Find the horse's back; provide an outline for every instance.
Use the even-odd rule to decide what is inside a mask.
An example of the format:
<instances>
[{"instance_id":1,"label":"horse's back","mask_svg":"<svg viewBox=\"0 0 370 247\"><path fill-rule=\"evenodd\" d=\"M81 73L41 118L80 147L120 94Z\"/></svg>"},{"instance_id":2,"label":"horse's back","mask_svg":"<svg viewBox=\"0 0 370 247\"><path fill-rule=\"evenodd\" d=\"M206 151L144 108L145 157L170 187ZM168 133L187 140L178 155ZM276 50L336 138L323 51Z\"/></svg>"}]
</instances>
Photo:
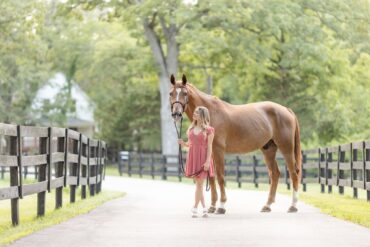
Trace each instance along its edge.
<instances>
[{"instance_id":1,"label":"horse's back","mask_svg":"<svg viewBox=\"0 0 370 247\"><path fill-rule=\"evenodd\" d=\"M228 125L227 151L236 152L240 151L249 152L260 148L270 140L280 136L281 132L290 129L294 126L294 116L286 107L276 103L268 101L258 102L241 105L229 105L229 110L228 111L230 122Z\"/></svg>"},{"instance_id":2,"label":"horse's back","mask_svg":"<svg viewBox=\"0 0 370 247\"><path fill-rule=\"evenodd\" d=\"M285 119L289 119L289 121L294 120L294 116L291 111L291 110L286 107L274 102L268 101L258 102L250 103L242 105L230 105L230 109L229 113L231 118L240 117L244 117L248 119L248 120L259 119L261 123L266 122L266 121L271 123L272 120L276 121L280 121Z\"/></svg>"}]
</instances>

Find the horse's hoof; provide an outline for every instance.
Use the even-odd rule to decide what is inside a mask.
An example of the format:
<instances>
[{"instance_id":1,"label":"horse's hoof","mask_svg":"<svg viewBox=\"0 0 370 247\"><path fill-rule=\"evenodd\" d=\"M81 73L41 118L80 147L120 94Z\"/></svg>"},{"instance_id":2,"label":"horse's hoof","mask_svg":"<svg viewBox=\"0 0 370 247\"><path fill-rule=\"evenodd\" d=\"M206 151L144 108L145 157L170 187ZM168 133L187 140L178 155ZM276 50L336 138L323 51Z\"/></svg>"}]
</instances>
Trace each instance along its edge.
<instances>
[{"instance_id":1,"label":"horse's hoof","mask_svg":"<svg viewBox=\"0 0 370 247\"><path fill-rule=\"evenodd\" d=\"M226 209L222 208L218 208L216 212L216 214L225 214L226 213Z\"/></svg>"},{"instance_id":2,"label":"horse's hoof","mask_svg":"<svg viewBox=\"0 0 370 247\"><path fill-rule=\"evenodd\" d=\"M209 207L208 212L209 213L215 213L216 209L214 206L210 206L212 207Z\"/></svg>"},{"instance_id":3,"label":"horse's hoof","mask_svg":"<svg viewBox=\"0 0 370 247\"><path fill-rule=\"evenodd\" d=\"M260 212L271 212L271 208L268 206L264 206L261 210Z\"/></svg>"},{"instance_id":4,"label":"horse's hoof","mask_svg":"<svg viewBox=\"0 0 370 247\"><path fill-rule=\"evenodd\" d=\"M291 206L288 210L288 213L295 213L299 210L294 206Z\"/></svg>"}]
</instances>

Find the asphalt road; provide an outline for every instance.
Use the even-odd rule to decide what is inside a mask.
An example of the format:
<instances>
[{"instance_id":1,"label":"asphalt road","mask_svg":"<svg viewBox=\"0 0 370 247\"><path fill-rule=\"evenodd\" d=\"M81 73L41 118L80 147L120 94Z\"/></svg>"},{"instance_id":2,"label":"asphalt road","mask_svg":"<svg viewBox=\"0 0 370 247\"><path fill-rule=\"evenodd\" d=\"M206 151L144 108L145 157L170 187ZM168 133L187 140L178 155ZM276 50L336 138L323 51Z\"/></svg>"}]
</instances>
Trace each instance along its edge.
<instances>
[{"instance_id":1,"label":"asphalt road","mask_svg":"<svg viewBox=\"0 0 370 247\"><path fill-rule=\"evenodd\" d=\"M193 201L195 187L189 184L128 178L112 177L107 177L103 185L103 190L117 190L127 192L125 197L108 202L87 214L82 215L60 224L35 233L16 241L12 246L48 246L100 246L168 246L173 247L188 246L249 246L253 247L264 246L299 246L352 247L370 246L370 229L323 214L317 209L300 202L298 204L299 212L294 214L286 213L291 201L290 197L278 194L276 202L273 206L271 213L259 213L267 197L267 192L236 190L227 189L228 201L226 205L226 215L212 215L208 218L191 218L190 211ZM206 202L210 203L210 192L206 196Z\"/></svg>"}]
</instances>

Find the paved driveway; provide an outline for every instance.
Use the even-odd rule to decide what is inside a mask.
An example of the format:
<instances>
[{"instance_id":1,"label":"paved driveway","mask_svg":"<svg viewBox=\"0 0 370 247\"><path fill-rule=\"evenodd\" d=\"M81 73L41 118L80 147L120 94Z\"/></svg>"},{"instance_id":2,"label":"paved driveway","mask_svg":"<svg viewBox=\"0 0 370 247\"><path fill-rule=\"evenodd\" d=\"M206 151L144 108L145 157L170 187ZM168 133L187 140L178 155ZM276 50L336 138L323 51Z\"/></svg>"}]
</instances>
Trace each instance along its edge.
<instances>
[{"instance_id":1,"label":"paved driveway","mask_svg":"<svg viewBox=\"0 0 370 247\"><path fill-rule=\"evenodd\" d=\"M321 213L315 208L302 203L298 204L300 212L293 214L285 213L290 204L290 197L282 195L277 195L277 202L273 206L273 212L267 214L259 212L267 197L267 192L236 190L227 190L228 200L226 207L227 211L226 215L212 215L208 218L190 218L190 211L193 201L194 187L189 184L116 177L107 177L103 185L103 189L118 190L128 192L126 197L108 202L87 214L79 216L68 221L33 234L15 242L12 246L48 246L89 246L151 246L187 247L202 246L249 246L253 247L264 246L300 246L322 246L349 247L370 246L370 230L364 227L328 216ZM210 201L209 191L206 195L206 201Z\"/></svg>"}]
</instances>

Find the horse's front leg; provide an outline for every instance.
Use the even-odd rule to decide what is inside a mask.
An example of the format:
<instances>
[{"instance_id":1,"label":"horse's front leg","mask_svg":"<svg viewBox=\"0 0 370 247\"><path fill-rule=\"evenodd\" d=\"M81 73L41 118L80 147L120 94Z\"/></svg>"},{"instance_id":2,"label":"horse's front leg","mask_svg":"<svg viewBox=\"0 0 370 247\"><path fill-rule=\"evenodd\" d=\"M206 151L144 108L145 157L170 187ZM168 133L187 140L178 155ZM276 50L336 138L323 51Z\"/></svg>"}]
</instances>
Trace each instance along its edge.
<instances>
[{"instance_id":1,"label":"horse's front leg","mask_svg":"<svg viewBox=\"0 0 370 247\"><path fill-rule=\"evenodd\" d=\"M225 168L224 163L224 150L220 149L216 149L214 153L214 157L216 172L217 180L220 188L221 198L219 207L216 212L218 214L225 214L226 210L225 208L225 204L227 199L225 189L225 183L224 172Z\"/></svg>"},{"instance_id":2,"label":"horse's front leg","mask_svg":"<svg viewBox=\"0 0 370 247\"><path fill-rule=\"evenodd\" d=\"M208 213L214 213L216 210L216 203L218 198L216 186L215 179L215 177L210 177L209 180L211 192L211 205L209 209L208 208Z\"/></svg>"}]
</instances>

